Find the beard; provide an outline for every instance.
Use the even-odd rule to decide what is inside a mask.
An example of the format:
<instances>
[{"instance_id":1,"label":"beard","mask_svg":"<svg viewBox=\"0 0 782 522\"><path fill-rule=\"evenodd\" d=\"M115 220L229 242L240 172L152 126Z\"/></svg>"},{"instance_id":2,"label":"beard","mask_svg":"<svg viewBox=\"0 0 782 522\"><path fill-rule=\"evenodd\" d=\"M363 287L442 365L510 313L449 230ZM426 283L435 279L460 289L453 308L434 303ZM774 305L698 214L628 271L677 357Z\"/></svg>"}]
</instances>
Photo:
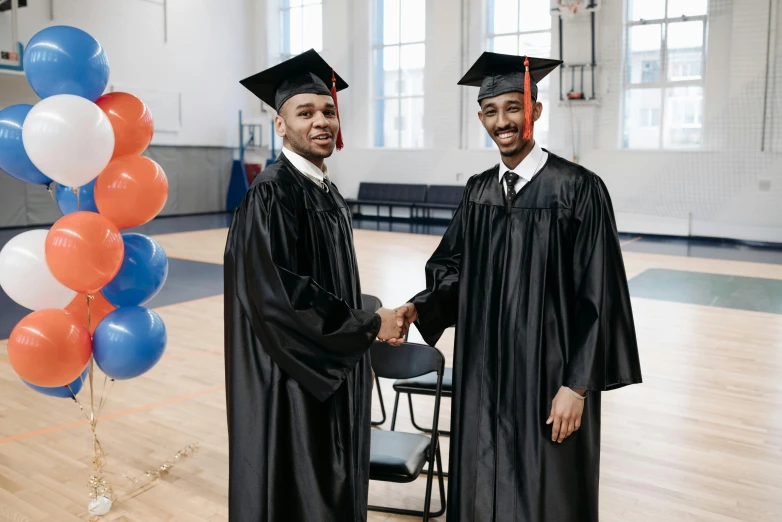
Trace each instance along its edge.
<instances>
[{"instance_id":1,"label":"beard","mask_svg":"<svg viewBox=\"0 0 782 522\"><path fill-rule=\"evenodd\" d=\"M332 155L335 147L335 144L333 138L331 145L327 151L314 145L306 136L297 135L293 133L287 133L286 137L294 152L306 158L311 158L326 159Z\"/></svg>"}]
</instances>

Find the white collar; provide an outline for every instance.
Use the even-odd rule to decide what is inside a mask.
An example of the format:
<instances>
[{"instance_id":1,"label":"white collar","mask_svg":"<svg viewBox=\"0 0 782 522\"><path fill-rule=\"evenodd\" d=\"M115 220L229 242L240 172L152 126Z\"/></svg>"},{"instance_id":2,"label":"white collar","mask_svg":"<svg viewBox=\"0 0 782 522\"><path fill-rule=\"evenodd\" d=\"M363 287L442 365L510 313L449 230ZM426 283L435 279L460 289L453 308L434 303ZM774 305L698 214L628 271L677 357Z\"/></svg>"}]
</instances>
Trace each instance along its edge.
<instances>
[{"instance_id":1,"label":"white collar","mask_svg":"<svg viewBox=\"0 0 782 522\"><path fill-rule=\"evenodd\" d=\"M528 182L539 172L545 162L546 152L535 142L531 151L517 167L512 171ZM505 164L502 158L499 164L499 180L502 184L503 177L506 172L511 171Z\"/></svg>"},{"instance_id":2,"label":"white collar","mask_svg":"<svg viewBox=\"0 0 782 522\"><path fill-rule=\"evenodd\" d=\"M323 188L325 187L324 181L328 179L328 169L324 161L322 170L310 161L286 147L282 146L282 151L295 168L305 175L312 181Z\"/></svg>"}]
</instances>

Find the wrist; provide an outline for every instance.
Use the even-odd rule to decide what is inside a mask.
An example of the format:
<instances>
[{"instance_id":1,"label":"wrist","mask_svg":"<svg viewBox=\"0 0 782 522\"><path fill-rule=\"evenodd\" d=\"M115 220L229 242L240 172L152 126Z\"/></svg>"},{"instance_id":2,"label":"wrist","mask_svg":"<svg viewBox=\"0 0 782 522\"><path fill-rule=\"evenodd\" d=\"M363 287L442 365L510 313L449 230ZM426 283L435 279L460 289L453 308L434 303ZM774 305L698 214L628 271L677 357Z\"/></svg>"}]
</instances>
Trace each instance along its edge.
<instances>
[{"instance_id":1,"label":"wrist","mask_svg":"<svg viewBox=\"0 0 782 522\"><path fill-rule=\"evenodd\" d=\"M569 387L565 387L570 394L577 398L583 401L586 397L586 391L584 390L576 389L572 389Z\"/></svg>"}]
</instances>

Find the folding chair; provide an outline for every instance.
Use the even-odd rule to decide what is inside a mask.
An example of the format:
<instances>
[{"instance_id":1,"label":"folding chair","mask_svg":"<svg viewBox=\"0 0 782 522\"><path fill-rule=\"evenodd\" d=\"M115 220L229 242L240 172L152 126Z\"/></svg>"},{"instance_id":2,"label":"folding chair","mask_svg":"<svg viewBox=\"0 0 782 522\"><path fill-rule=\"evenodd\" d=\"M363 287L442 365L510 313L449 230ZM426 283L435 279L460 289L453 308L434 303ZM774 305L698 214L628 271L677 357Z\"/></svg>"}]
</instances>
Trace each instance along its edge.
<instances>
[{"instance_id":1,"label":"folding chair","mask_svg":"<svg viewBox=\"0 0 782 522\"><path fill-rule=\"evenodd\" d=\"M363 310L375 312L382 307L382 301L378 298L372 295L366 294L362 294L362 308ZM379 398L382 417L381 421L371 421L371 426L378 426L384 424L386 420L386 414L379 378L375 374L375 384L374 388L377 392Z\"/></svg>"},{"instance_id":2,"label":"folding chair","mask_svg":"<svg viewBox=\"0 0 782 522\"><path fill-rule=\"evenodd\" d=\"M442 468L438 431L438 421L445 360L441 352L435 348L407 342L398 347L376 341L371 348L372 365L377 376L394 379L407 379L436 372L435 402L431 437L425 435L392 431L372 430L371 435L370 462L370 480L401 483L414 482L420 474L424 464L428 464L424 509L420 511L380 506L368 506L369 510L411 516L423 516L423 522L446 513L446 496ZM436 460L441 506L437 512L430 513L434 464Z\"/></svg>"}]
</instances>

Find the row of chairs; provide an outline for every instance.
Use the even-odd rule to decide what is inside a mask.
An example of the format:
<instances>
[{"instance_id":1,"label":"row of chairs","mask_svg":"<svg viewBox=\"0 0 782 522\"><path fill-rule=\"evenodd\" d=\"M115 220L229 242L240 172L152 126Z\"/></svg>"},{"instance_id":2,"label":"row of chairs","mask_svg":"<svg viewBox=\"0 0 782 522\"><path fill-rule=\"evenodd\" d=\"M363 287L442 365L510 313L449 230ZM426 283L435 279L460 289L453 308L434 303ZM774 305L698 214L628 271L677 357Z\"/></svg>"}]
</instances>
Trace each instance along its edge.
<instances>
[{"instance_id":1,"label":"row of chairs","mask_svg":"<svg viewBox=\"0 0 782 522\"><path fill-rule=\"evenodd\" d=\"M432 210L442 210L449 211L453 214L461 201L465 186L382 183L360 182L358 198L346 200L352 211L355 207L361 215L363 206L374 206L376 210L376 216L380 217L380 209L387 207L391 216L393 208L409 208L411 218L430 218Z\"/></svg>"},{"instance_id":2,"label":"row of chairs","mask_svg":"<svg viewBox=\"0 0 782 522\"><path fill-rule=\"evenodd\" d=\"M438 349L424 345L406 342L397 348L381 342L375 342L371 348L370 356L375 377L375 389L379 396L383 420L371 422L374 427L386 422L386 415L379 378L395 379L393 386L396 395L390 431L372 429L370 456L370 480L403 483L413 482L423 473L427 475L424 509L420 511L386 506L369 506L369 510L412 516L421 516L425 522L431 517L441 516L446 511L446 495L444 481L448 474L443 471L439 440L439 435L451 435L448 431L439 430L438 424L441 398L452 396L452 370L445 367L445 359ZM434 396L435 400L431 428L424 428L417 425L413 414L412 395ZM399 400L401 394L407 394L413 425L427 435L395 431ZM434 513L430 510L435 464L440 495L440 509ZM377 311L383 305L377 297L365 294L361 296L364 310Z\"/></svg>"}]
</instances>

